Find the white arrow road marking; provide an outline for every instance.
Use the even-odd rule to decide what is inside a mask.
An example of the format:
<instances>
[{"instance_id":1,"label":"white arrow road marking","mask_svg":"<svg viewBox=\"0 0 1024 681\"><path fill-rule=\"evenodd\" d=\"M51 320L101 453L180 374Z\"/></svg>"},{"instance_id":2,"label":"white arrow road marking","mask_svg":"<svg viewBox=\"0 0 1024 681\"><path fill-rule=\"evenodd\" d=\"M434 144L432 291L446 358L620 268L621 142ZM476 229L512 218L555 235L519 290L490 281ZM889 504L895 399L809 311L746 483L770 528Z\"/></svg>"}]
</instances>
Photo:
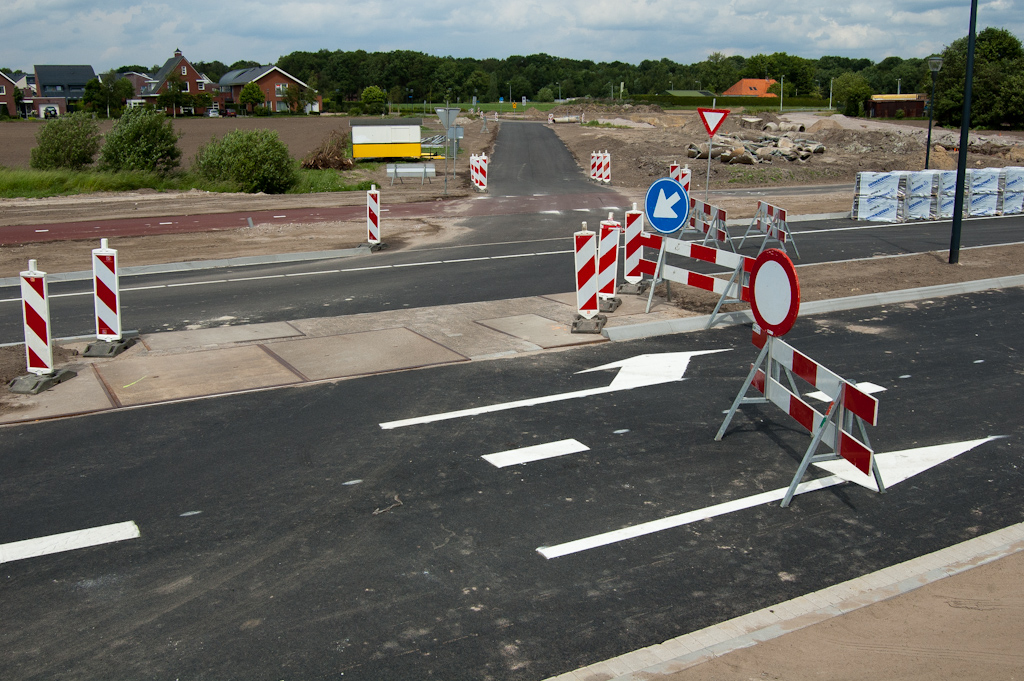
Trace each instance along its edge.
<instances>
[{"instance_id":1,"label":"white arrow road marking","mask_svg":"<svg viewBox=\"0 0 1024 681\"><path fill-rule=\"evenodd\" d=\"M729 349L642 355L579 372L584 373L606 369L619 368L619 372L609 386L552 395L462 410L387 422L379 424L382 429L391 429L477 415L499 411L531 406L654 385L682 380L690 359L695 356L723 352Z\"/></svg>"},{"instance_id":2,"label":"white arrow road marking","mask_svg":"<svg viewBox=\"0 0 1024 681\"><path fill-rule=\"evenodd\" d=\"M536 550L546 558L551 559L626 540L784 499L787 488L780 488L766 492L669 517L549 547L540 547ZM991 436L986 438L963 442L904 450L874 455L884 483L888 488L936 465L985 443L1003 436ZM842 460L843 467L837 462L814 464L837 474L802 483L797 488L796 495L818 490L848 482L855 482L869 488L877 490L873 483L850 464ZM862 480L854 480L854 473Z\"/></svg>"},{"instance_id":3,"label":"white arrow road marking","mask_svg":"<svg viewBox=\"0 0 1024 681\"><path fill-rule=\"evenodd\" d=\"M115 524L74 531L0 545L0 563L10 562L40 556L141 537L139 529L133 520Z\"/></svg>"},{"instance_id":4,"label":"white arrow road marking","mask_svg":"<svg viewBox=\"0 0 1024 681\"><path fill-rule=\"evenodd\" d=\"M588 451L590 448L574 439L569 439L560 441L531 446L482 456L488 462L499 468L542 460L570 454Z\"/></svg>"},{"instance_id":5,"label":"white arrow road marking","mask_svg":"<svg viewBox=\"0 0 1024 681\"><path fill-rule=\"evenodd\" d=\"M681 194L673 193L670 198L666 196L664 189L659 189L659 193L653 213L653 218L660 218L669 219L678 218L678 214L673 209L674 205L681 199Z\"/></svg>"}]
</instances>

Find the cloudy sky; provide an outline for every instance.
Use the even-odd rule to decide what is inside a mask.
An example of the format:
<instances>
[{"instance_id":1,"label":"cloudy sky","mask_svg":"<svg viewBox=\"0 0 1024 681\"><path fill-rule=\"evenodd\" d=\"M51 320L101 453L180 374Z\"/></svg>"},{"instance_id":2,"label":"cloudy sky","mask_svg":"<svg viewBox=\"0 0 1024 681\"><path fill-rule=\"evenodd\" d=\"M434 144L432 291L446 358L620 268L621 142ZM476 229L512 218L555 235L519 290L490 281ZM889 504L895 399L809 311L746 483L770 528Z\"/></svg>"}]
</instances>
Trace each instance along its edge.
<instances>
[{"instance_id":1,"label":"cloudy sky","mask_svg":"<svg viewBox=\"0 0 1024 681\"><path fill-rule=\"evenodd\" d=\"M160 65L179 47L191 61L221 61L228 64L241 59L270 63L296 50L415 50L431 54L484 58L543 52L571 58L634 63L666 57L681 63L701 62L711 51L745 55L783 51L812 59L827 54L879 60L887 56L925 57L968 32L970 0L902 0L898 3L875 0L790 0L785 2L758 0L430 0L419 2L404 0L220 0L216 2L190 0L141 2L130 0L8 0L2 13L3 37L0 41L0 66L29 71L34 64L90 64L99 73L125 64ZM979 0L978 30L988 26L1004 27L1024 40L1024 0Z\"/></svg>"}]
</instances>

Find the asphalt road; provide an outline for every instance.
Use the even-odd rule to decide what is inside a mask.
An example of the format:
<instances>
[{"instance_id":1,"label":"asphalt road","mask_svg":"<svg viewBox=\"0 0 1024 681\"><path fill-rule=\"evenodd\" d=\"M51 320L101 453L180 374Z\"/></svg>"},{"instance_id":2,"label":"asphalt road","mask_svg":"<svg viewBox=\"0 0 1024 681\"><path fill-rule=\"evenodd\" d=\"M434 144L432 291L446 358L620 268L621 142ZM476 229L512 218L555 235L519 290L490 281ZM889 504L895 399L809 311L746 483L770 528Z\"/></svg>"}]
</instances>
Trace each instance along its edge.
<instances>
[{"instance_id":1,"label":"asphalt road","mask_svg":"<svg viewBox=\"0 0 1024 681\"><path fill-rule=\"evenodd\" d=\"M491 166L489 194L459 202L391 205L385 218L443 211L464 216L458 241L417 248L387 251L351 258L122 278L123 327L144 332L309 318L566 292L574 289L570 236L586 220L592 229L614 209L620 220L626 207L623 197L612 189L589 182L551 129L535 123L504 123L500 129ZM948 249L950 221L901 224L858 223L846 219L795 223L798 264ZM50 283L52 330L57 339L94 334L91 282ZM963 247L1021 241L1024 216L965 220L963 232ZM0 343L22 343L24 335L18 287L0 287ZM243 214L161 219L187 227L190 220L207 219L245 223ZM287 220L329 219L332 210L317 207L300 214L285 210ZM753 256L762 242L758 238L746 243L742 252ZM72 223L60 229L98 229L90 223ZM715 270L698 264L690 269L707 272ZM364 209L343 206L333 212Z\"/></svg>"},{"instance_id":2,"label":"asphalt road","mask_svg":"<svg viewBox=\"0 0 1024 681\"><path fill-rule=\"evenodd\" d=\"M539 679L710 625L1024 520L1021 504L1021 332L1024 291L1014 289L800 319L786 340L844 377L881 384L879 426L869 431L878 452L1004 435L879 494L851 484L799 496L789 509L766 505L548 561L536 549L787 486L809 438L776 407L745 407L722 442L712 439L755 354L748 327L738 327L489 362L479 362L5 428L0 446L0 543L132 520L142 532L138 539L3 564L0 577L0 658L5 678L380 679ZM643 354L726 349L692 359L684 381L385 431L383 422L608 385L614 372L575 372ZM574 438L589 451L499 469L480 457L490 453Z\"/></svg>"}]
</instances>

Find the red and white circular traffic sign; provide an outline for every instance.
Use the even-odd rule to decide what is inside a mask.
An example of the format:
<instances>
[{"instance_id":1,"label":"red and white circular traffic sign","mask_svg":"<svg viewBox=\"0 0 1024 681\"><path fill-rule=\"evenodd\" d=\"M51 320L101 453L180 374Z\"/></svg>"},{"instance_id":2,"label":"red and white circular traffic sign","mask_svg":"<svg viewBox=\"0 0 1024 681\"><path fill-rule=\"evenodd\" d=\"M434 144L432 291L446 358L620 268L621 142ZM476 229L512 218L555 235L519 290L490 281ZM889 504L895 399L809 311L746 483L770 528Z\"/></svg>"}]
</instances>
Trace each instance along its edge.
<instances>
[{"instance_id":1,"label":"red and white circular traffic sign","mask_svg":"<svg viewBox=\"0 0 1024 681\"><path fill-rule=\"evenodd\" d=\"M750 281L752 311L758 325L772 336L783 336L791 329L798 315L800 303L800 290L798 277L794 265L785 253L779 249L767 249L758 256L753 266Z\"/></svg>"}]
</instances>

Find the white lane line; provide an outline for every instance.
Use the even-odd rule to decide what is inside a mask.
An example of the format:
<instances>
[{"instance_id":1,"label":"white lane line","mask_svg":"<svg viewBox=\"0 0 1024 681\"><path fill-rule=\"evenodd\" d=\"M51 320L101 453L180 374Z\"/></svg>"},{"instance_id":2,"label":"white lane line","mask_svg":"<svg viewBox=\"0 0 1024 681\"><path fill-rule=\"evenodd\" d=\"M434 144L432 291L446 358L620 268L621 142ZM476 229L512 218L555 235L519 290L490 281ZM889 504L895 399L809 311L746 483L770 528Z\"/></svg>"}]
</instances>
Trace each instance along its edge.
<instances>
[{"instance_id":1,"label":"white lane line","mask_svg":"<svg viewBox=\"0 0 1024 681\"><path fill-rule=\"evenodd\" d=\"M446 263L455 263L470 262L490 260L490 257L485 256L485 257L466 258L460 259L446 260L442 262Z\"/></svg>"},{"instance_id":2,"label":"white lane line","mask_svg":"<svg viewBox=\"0 0 1024 681\"><path fill-rule=\"evenodd\" d=\"M160 222L159 225L170 225L175 224L172 222Z\"/></svg>"},{"instance_id":3,"label":"white lane line","mask_svg":"<svg viewBox=\"0 0 1024 681\"><path fill-rule=\"evenodd\" d=\"M500 411L545 404L558 401L588 397L621 390L621 386L609 386L528 399L512 402L497 404L438 414L380 423L380 427L385 430L430 423L445 420L461 418Z\"/></svg>"},{"instance_id":4,"label":"white lane line","mask_svg":"<svg viewBox=\"0 0 1024 681\"><path fill-rule=\"evenodd\" d=\"M196 286L213 284L220 283L226 283L227 281L225 278L220 280L201 281L195 282L176 283L165 285L169 288L174 287Z\"/></svg>"},{"instance_id":5,"label":"white lane line","mask_svg":"<svg viewBox=\"0 0 1024 681\"><path fill-rule=\"evenodd\" d=\"M340 270L341 272L345 272L366 271L372 270L389 269L393 267L390 265L383 265L379 266L372 266L356 268L349 268Z\"/></svg>"},{"instance_id":6,"label":"white lane line","mask_svg":"<svg viewBox=\"0 0 1024 681\"><path fill-rule=\"evenodd\" d=\"M131 539L141 537L139 529L132 520L120 523L74 531L0 545L0 563L9 562Z\"/></svg>"},{"instance_id":7,"label":"white lane line","mask_svg":"<svg viewBox=\"0 0 1024 681\"><path fill-rule=\"evenodd\" d=\"M47 229L35 229L37 230L33 230L37 233L45 233L50 231Z\"/></svg>"},{"instance_id":8,"label":"white lane line","mask_svg":"<svg viewBox=\"0 0 1024 681\"><path fill-rule=\"evenodd\" d=\"M408 263L396 264L391 267L399 268L400 267L412 267L430 265L434 265L443 264L443 261L431 261L427 262Z\"/></svg>"},{"instance_id":9,"label":"white lane line","mask_svg":"<svg viewBox=\"0 0 1024 681\"><path fill-rule=\"evenodd\" d=\"M547 559L559 557L665 530L764 504L782 500L787 492L787 487L774 490L673 516L549 547L540 547L536 550ZM795 493L797 495L849 482L836 474L800 484Z\"/></svg>"},{"instance_id":10,"label":"white lane line","mask_svg":"<svg viewBox=\"0 0 1024 681\"><path fill-rule=\"evenodd\" d=\"M274 218L277 219L288 217L285 215L276 215L272 217Z\"/></svg>"},{"instance_id":11,"label":"white lane line","mask_svg":"<svg viewBox=\"0 0 1024 681\"><path fill-rule=\"evenodd\" d=\"M340 273L341 270L335 269L336 270L318 271L304 272L288 274L284 276L291 277L307 276L316 275L329 274Z\"/></svg>"},{"instance_id":12,"label":"white lane line","mask_svg":"<svg viewBox=\"0 0 1024 681\"><path fill-rule=\"evenodd\" d=\"M228 281L232 282L251 281L269 279L283 278L287 275L262 275L264 276L259 276L229 279Z\"/></svg>"},{"instance_id":13,"label":"white lane line","mask_svg":"<svg viewBox=\"0 0 1024 681\"><path fill-rule=\"evenodd\" d=\"M526 447L482 456L482 458L498 468L531 462L586 451L590 448L574 439L565 440Z\"/></svg>"},{"instance_id":14,"label":"white lane line","mask_svg":"<svg viewBox=\"0 0 1024 681\"><path fill-rule=\"evenodd\" d=\"M544 211L540 211L540 214L559 215L561 214L561 211L557 210L546 210Z\"/></svg>"},{"instance_id":15,"label":"white lane line","mask_svg":"<svg viewBox=\"0 0 1024 681\"><path fill-rule=\"evenodd\" d=\"M70 293L56 294L52 294L48 297L53 298L57 298L93 295L93 291L85 291L84 292Z\"/></svg>"},{"instance_id":16,"label":"white lane line","mask_svg":"<svg viewBox=\"0 0 1024 681\"><path fill-rule=\"evenodd\" d=\"M531 257L537 254L529 253L522 254L512 254L508 255L492 256L491 259L507 259L512 258Z\"/></svg>"},{"instance_id":17,"label":"white lane line","mask_svg":"<svg viewBox=\"0 0 1024 681\"><path fill-rule=\"evenodd\" d=\"M143 286L135 287L121 288L121 291L132 291L149 290L166 288L166 285L151 285L149 286Z\"/></svg>"},{"instance_id":18,"label":"white lane line","mask_svg":"<svg viewBox=\"0 0 1024 681\"><path fill-rule=\"evenodd\" d=\"M576 208L578 209L573 209L574 212L584 212L588 213L591 212L591 209L583 208Z\"/></svg>"}]
</instances>

